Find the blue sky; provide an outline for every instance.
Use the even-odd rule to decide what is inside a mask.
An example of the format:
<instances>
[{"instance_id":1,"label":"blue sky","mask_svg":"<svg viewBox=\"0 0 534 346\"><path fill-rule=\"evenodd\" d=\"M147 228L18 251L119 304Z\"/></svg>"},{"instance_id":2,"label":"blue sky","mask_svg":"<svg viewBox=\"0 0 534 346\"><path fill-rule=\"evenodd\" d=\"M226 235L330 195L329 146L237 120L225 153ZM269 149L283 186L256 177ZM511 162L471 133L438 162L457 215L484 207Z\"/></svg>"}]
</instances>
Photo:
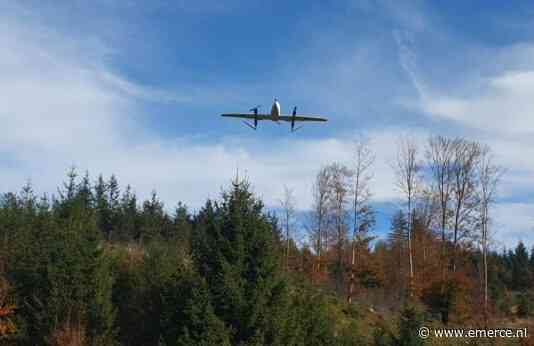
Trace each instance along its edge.
<instances>
[{"instance_id":1,"label":"blue sky","mask_svg":"<svg viewBox=\"0 0 534 346\"><path fill-rule=\"evenodd\" d=\"M398 136L409 134L423 144L429 134L462 136L485 143L494 148L496 161L508 169L499 191L499 203L494 207L496 246L510 245L520 240L534 245L534 136L534 98L530 97L534 89L534 5L521 1L494 2L478 1L291 1L121 1L99 0L91 2L75 1L0 1L0 122L0 191L17 190L29 178L41 192L53 192L70 165L106 175L116 173L123 184L132 184L143 198L154 188L169 206L180 199L195 208L226 186L238 168L247 175L268 205L275 207L285 185L294 189L299 210L309 209L313 178L321 165L335 161L350 162L352 138L359 133L371 138L377 157L373 187L375 203L380 209L379 231L383 232L398 197L389 163L394 158ZM275 95L286 111L296 104L301 112L329 116L327 125L311 125L292 135L286 127L262 123L255 133L238 122L220 118L218 113L244 111L258 104L268 109Z\"/></svg>"}]
</instances>

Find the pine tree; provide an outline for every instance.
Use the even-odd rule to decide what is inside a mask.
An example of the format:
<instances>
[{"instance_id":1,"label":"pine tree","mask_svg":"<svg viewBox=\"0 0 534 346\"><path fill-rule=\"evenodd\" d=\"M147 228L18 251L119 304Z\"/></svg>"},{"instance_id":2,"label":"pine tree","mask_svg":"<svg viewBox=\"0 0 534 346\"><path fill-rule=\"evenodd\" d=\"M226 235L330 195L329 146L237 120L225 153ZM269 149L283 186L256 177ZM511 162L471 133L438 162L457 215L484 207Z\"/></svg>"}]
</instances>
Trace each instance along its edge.
<instances>
[{"instance_id":1,"label":"pine tree","mask_svg":"<svg viewBox=\"0 0 534 346\"><path fill-rule=\"evenodd\" d=\"M400 209L393 217L391 221L391 225L387 240L387 244L392 254L385 260L389 263L386 267L387 272L386 276L390 277L390 280L386 283L388 288L392 289L394 294L398 294L397 298L401 298L403 296L406 289L407 283L406 277L409 269L407 266L408 265L407 256L408 222L405 213Z\"/></svg>"},{"instance_id":2,"label":"pine tree","mask_svg":"<svg viewBox=\"0 0 534 346\"><path fill-rule=\"evenodd\" d=\"M107 237L109 231L110 225L109 218L110 220L110 210L107 197L108 189L107 185L103 178L100 174L94 187L95 204L95 208L97 221L97 225L100 231Z\"/></svg>"},{"instance_id":3,"label":"pine tree","mask_svg":"<svg viewBox=\"0 0 534 346\"><path fill-rule=\"evenodd\" d=\"M76 197L81 207L87 209L93 209L93 195L91 189L91 185L88 172L86 172L81 181L77 186Z\"/></svg>"},{"instance_id":4,"label":"pine tree","mask_svg":"<svg viewBox=\"0 0 534 346\"><path fill-rule=\"evenodd\" d=\"M55 202L54 212L61 218L67 218L71 211L71 206L75 203L75 199L77 192L77 184L76 180L78 175L76 171L75 167L71 167L71 168L67 173L67 181L63 183L62 189L58 189L58 193L59 197Z\"/></svg>"},{"instance_id":5,"label":"pine tree","mask_svg":"<svg viewBox=\"0 0 534 346\"><path fill-rule=\"evenodd\" d=\"M232 190L223 194L223 200L219 203L208 201L196 220L198 226L194 236L193 254L198 271L208 284L211 301L217 317L224 321L233 332L231 339L231 344L279 344L282 319L286 299L285 286L279 272L280 259L276 250L271 222L262 211L263 204L254 198L247 183L235 183Z\"/></svg>"},{"instance_id":6,"label":"pine tree","mask_svg":"<svg viewBox=\"0 0 534 346\"><path fill-rule=\"evenodd\" d=\"M35 210L37 204L37 200L34 194L33 188L31 183L29 180L23 187L20 194L21 203L21 207L25 210L26 214L32 214Z\"/></svg>"},{"instance_id":7,"label":"pine tree","mask_svg":"<svg viewBox=\"0 0 534 346\"><path fill-rule=\"evenodd\" d=\"M139 216L137 204L137 198L135 194L132 190L129 184L124 191L121 197L120 204L120 224L118 238L123 241L130 241L134 239L138 239L140 235L139 224Z\"/></svg>"},{"instance_id":8,"label":"pine tree","mask_svg":"<svg viewBox=\"0 0 534 346\"><path fill-rule=\"evenodd\" d=\"M514 252L511 256L512 270L512 285L513 289L522 291L528 288L530 284L529 258L528 251L523 243L519 242Z\"/></svg>"},{"instance_id":9,"label":"pine tree","mask_svg":"<svg viewBox=\"0 0 534 346\"><path fill-rule=\"evenodd\" d=\"M119 185L115 175L111 175L111 176L107 184L107 190L108 194L107 199L107 204L109 208L109 222L107 234L107 240L112 240L114 231L118 228L120 213L120 194Z\"/></svg>"},{"instance_id":10,"label":"pine tree","mask_svg":"<svg viewBox=\"0 0 534 346\"><path fill-rule=\"evenodd\" d=\"M422 326L423 320L423 315L419 307L412 304L406 304L401 311L399 327L399 336L394 345L403 346L418 346L424 344L424 339L421 338L418 333L419 328Z\"/></svg>"},{"instance_id":11,"label":"pine tree","mask_svg":"<svg viewBox=\"0 0 534 346\"><path fill-rule=\"evenodd\" d=\"M408 223L405 215L403 211L399 210L393 217L391 221L391 225L390 229L391 231L388 235L388 243L390 247L400 245L405 246L401 244L405 244L408 236L407 231Z\"/></svg>"},{"instance_id":12,"label":"pine tree","mask_svg":"<svg viewBox=\"0 0 534 346\"><path fill-rule=\"evenodd\" d=\"M54 334L70 326L80 326L94 345L112 345L114 341L114 311L110 301L112 277L102 250L94 212L91 206L91 191L87 174L78 184L75 172L71 171L58 200L54 203L53 212L47 199L43 199L33 207L19 212L26 214L24 222L19 225L16 232L20 237L11 257L13 261L7 264L7 273L17 285L17 295L19 300L25 302L18 311L26 326L24 338L28 344L42 344ZM22 200L16 204L23 205Z\"/></svg>"},{"instance_id":13,"label":"pine tree","mask_svg":"<svg viewBox=\"0 0 534 346\"><path fill-rule=\"evenodd\" d=\"M163 231L162 229L164 225L166 220L165 215L163 208L163 203L159 199L155 191L153 191L150 200L146 200L143 205L141 216L141 224L140 235L138 240L140 244L146 243L157 238L162 235Z\"/></svg>"},{"instance_id":14,"label":"pine tree","mask_svg":"<svg viewBox=\"0 0 534 346\"><path fill-rule=\"evenodd\" d=\"M205 281L194 273L183 273L181 276L175 277L171 285L165 287L162 294L164 310L161 317L161 328L163 332L162 338L166 345L178 345L182 346L197 345L222 345L220 346L230 345L230 334L225 325L216 315L210 301L209 291Z\"/></svg>"},{"instance_id":15,"label":"pine tree","mask_svg":"<svg viewBox=\"0 0 534 346\"><path fill-rule=\"evenodd\" d=\"M166 238L175 239L186 249L190 249L190 241L192 229L192 220L186 205L180 202L179 202L175 209L172 232L166 236L168 237Z\"/></svg>"}]
</instances>

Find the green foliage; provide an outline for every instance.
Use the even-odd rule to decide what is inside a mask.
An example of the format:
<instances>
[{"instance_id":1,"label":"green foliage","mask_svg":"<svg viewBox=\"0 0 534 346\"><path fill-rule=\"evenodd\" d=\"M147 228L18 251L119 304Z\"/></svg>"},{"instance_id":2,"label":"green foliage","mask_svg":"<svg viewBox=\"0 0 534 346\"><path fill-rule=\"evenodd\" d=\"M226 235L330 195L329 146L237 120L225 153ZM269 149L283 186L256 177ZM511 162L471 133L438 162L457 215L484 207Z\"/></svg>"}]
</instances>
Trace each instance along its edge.
<instances>
[{"instance_id":1,"label":"green foliage","mask_svg":"<svg viewBox=\"0 0 534 346\"><path fill-rule=\"evenodd\" d=\"M186 206L180 203L169 213L155 192L146 201L139 201L129 186L121 192L115 175L106 180L100 176L92 186L88 173L79 177L73 168L55 197L35 197L31 184L26 184L20 193L0 194L0 269L12 288L10 292L17 306L14 319L18 334L9 341L14 345L44 345L53 343L70 332L80 332L88 345L412 345L422 345L416 331L423 322L424 310L415 304L404 304L397 322L395 312L378 313L359 297L351 306L327 284L312 284L310 278L315 267L313 250L291 243L296 265L290 271L283 270L282 261L284 245L276 217L265 212L261 201L254 197L246 183L236 184L217 201L210 201L195 215L191 215ZM513 252L489 254L489 274L490 302L502 311L517 312L520 317L532 316L534 251L530 255L521 242ZM357 273L361 291L375 302L382 283L396 275L396 281L384 289L385 294L402 292L405 274L406 217L400 212L393 218L390 239L365 253L369 258ZM422 297L429 311L445 317L444 322L460 324L473 311L465 310L474 305L470 300L479 292L477 272L465 272L449 274L445 282L433 280L422 286ZM324 275L345 275L345 259L334 251L324 255L333 259L322 267L331 270ZM480 252L470 251L468 261L475 270L480 267ZM391 268L383 275L379 275L389 264Z\"/></svg>"},{"instance_id":2,"label":"green foliage","mask_svg":"<svg viewBox=\"0 0 534 346\"><path fill-rule=\"evenodd\" d=\"M514 253L509 255L509 259L511 266L512 280L511 284L513 289L521 291L527 289L532 283L532 275L529 269L529 255L527 249L522 242L519 242L516 248Z\"/></svg>"},{"instance_id":3,"label":"green foliage","mask_svg":"<svg viewBox=\"0 0 534 346\"><path fill-rule=\"evenodd\" d=\"M87 174L78 185L75 174L72 170L59 200L55 200L55 208L51 213L48 209L48 203L45 198L38 204L27 189L17 203L20 209L17 217L13 216L13 222L20 218L23 222L16 225L16 235L9 247L3 249L11 252L6 267L6 274L14 284L18 302L23 302L18 312L27 327L25 338L35 343L44 343L50 334L68 324L75 323L86 327L86 333L95 345L111 345L114 341L114 326L115 310L111 303L111 289L113 282L109 263L103 253L93 211L90 209L91 197Z\"/></svg>"},{"instance_id":4,"label":"green foliage","mask_svg":"<svg viewBox=\"0 0 534 346\"><path fill-rule=\"evenodd\" d=\"M522 293L518 294L517 298L517 314L519 317L526 318L532 315L534 315L534 291L529 291Z\"/></svg>"},{"instance_id":5,"label":"green foliage","mask_svg":"<svg viewBox=\"0 0 534 346\"><path fill-rule=\"evenodd\" d=\"M399 210L393 217L391 221L391 231L388 235L388 241L389 245L393 247L395 246L399 246L403 247L408 238L408 222L406 217L403 211Z\"/></svg>"},{"instance_id":6,"label":"green foliage","mask_svg":"<svg viewBox=\"0 0 534 346\"><path fill-rule=\"evenodd\" d=\"M336 326L334 317L330 314L331 310L331 306L326 296L314 291L309 287L301 286L297 286L291 295L291 305L289 306L284 332L285 336L281 344L288 345L336 345L335 327Z\"/></svg>"},{"instance_id":7,"label":"green foliage","mask_svg":"<svg viewBox=\"0 0 534 346\"><path fill-rule=\"evenodd\" d=\"M419 328L423 326L424 314L421 307L411 303L407 303L402 309L400 313L399 324L399 335L395 342L395 345L402 346L418 346L424 344L424 340L418 335Z\"/></svg>"},{"instance_id":8,"label":"green foliage","mask_svg":"<svg viewBox=\"0 0 534 346\"><path fill-rule=\"evenodd\" d=\"M179 345L183 346L194 345L231 345L230 340L230 334L225 325L216 315L210 301L209 291L206 282L193 272L187 272L175 278L163 290L163 304L164 308L162 312L161 319L162 337L166 345Z\"/></svg>"},{"instance_id":9,"label":"green foliage","mask_svg":"<svg viewBox=\"0 0 534 346\"><path fill-rule=\"evenodd\" d=\"M221 203L213 203L209 201L200 213L196 221L198 226L194 238L193 254L199 274L206 280L216 315L225 322L232 331L232 344L279 344L278 325L280 311L280 304L287 300L283 297L286 293L285 285L279 272L279 258L273 244L273 234L270 222L262 212L263 204L253 197L246 184L234 184L233 190L224 194Z\"/></svg>"},{"instance_id":10,"label":"green foliage","mask_svg":"<svg viewBox=\"0 0 534 346\"><path fill-rule=\"evenodd\" d=\"M119 338L123 344L132 345L152 345L157 343L162 332L160 317L166 309L162 299L162 293L180 274L188 266L187 256L174 244L153 243L145 248L136 246L118 247L112 250L116 260L115 272L116 282L113 289L113 301L118 310L117 324L119 331Z\"/></svg>"}]
</instances>

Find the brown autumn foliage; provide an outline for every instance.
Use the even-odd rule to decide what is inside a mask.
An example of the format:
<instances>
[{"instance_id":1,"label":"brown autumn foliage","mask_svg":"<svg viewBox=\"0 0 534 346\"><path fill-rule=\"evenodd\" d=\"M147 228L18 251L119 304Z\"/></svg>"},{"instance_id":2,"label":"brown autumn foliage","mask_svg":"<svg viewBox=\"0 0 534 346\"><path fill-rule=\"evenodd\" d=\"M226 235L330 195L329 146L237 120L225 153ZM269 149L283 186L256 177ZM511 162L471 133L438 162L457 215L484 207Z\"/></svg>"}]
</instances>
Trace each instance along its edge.
<instances>
[{"instance_id":1,"label":"brown autumn foliage","mask_svg":"<svg viewBox=\"0 0 534 346\"><path fill-rule=\"evenodd\" d=\"M83 346L87 345L87 340L85 332L85 328L80 322L74 323L69 319L60 327L53 331L50 337L50 341L51 345L56 346Z\"/></svg>"},{"instance_id":2,"label":"brown autumn foliage","mask_svg":"<svg viewBox=\"0 0 534 346\"><path fill-rule=\"evenodd\" d=\"M15 313L16 308L16 304L12 301L11 292L11 288L9 284L6 279L0 275L0 339L16 333L17 329L15 324L13 320Z\"/></svg>"},{"instance_id":3,"label":"brown autumn foliage","mask_svg":"<svg viewBox=\"0 0 534 346\"><path fill-rule=\"evenodd\" d=\"M432 231L430 225L416 219L413 226L414 270L415 274L413 283L414 297L425 304L430 312L434 313L434 317L452 325L464 325L483 326L481 306L483 295L481 288L480 269L468 259L473 252L472 244L459 244L455 254L449 242L445 243L447 258L441 258L443 244L440 235ZM357 284L354 294L356 301L379 309L397 310L408 295L409 289L408 275L409 271L407 258L408 250L403 240L398 241L380 242L372 249L364 247L360 249L356 268L351 268L349 255L350 249L348 243L341 248L344 265L344 286L348 286L351 270L356 270ZM332 246L324 250L320 259L313 252L305 251L303 255L308 268L305 272L315 283L324 287L335 287L334 278L331 272L339 256L336 252L341 250ZM442 277L442 261L446 262L445 277ZM451 264L454 254L456 257L455 272ZM316 271L320 261L320 271Z\"/></svg>"},{"instance_id":4,"label":"brown autumn foliage","mask_svg":"<svg viewBox=\"0 0 534 346\"><path fill-rule=\"evenodd\" d=\"M534 336L532 332L530 332L527 338L524 338L520 340L520 346L534 346Z\"/></svg>"}]
</instances>

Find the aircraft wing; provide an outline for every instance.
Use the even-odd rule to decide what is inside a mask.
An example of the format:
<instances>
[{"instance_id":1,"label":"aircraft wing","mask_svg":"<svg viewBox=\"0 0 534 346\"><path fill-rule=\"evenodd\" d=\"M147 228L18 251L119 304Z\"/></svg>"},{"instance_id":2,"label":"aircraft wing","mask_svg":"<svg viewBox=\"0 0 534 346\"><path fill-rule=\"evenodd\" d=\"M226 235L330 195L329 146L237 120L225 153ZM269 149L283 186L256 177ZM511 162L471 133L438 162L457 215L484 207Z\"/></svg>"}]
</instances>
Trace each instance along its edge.
<instances>
[{"instance_id":1,"label":"aircraft wing","mask_svg":"<svg viewBox=\"0 0 534 346\"><path fill-rule=\"evenodd\" d=\"M326 122L328 119L316 116L309 116L299 115L291 116L293 115L289 115L287 116L281 116L280 115L279 120L287 121L290 122L294 120L296 121L300 121L307 122L305 121L314 122Z\"/></svg>"},{"instance_id":2,"label":"aircraft wing","mask_svg":"<svg viewBox=\"0 0 534 346\"><path fill-rule=\"evenodd\" d=\"M221 114L221 116L226 117L242 118L247 119L267 120L272 120L272 116L269 114L258 114L256 115L248 113L227 113L225 114Z\"/></svg>"}]
</instances>

